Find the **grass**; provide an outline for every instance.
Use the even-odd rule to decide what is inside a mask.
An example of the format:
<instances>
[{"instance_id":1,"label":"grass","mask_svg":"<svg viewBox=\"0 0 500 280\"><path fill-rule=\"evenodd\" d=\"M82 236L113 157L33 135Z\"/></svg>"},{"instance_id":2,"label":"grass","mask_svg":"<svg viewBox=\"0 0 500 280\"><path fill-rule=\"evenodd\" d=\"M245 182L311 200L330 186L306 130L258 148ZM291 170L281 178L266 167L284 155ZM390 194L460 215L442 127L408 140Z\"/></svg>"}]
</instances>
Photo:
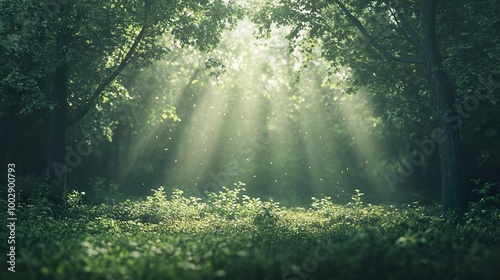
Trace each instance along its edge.
<instances>
[{"instance_id":1,"label":"grass","mask_svg":"<svg viewBox=\"0 0 500 280\"><path fill-rule=\"evenodd\" d=\"M82 193L75 192L69 195L69 205L63 218L55 219L43 204L24 204L19 211L16 232L16 273L8 272L6 268L0 273L3 279L288 279L293 280L322 279L497 279L500 274L500 213L498 197L486 197L478 203L472 203L470 212L460 217L442 217L439 207L425 207L415 203L409 205L391 206L364 205L359 192L354 195L352 202L346 205L336 205L327 197L313 200L309 208L286 208L273 201L263 201L245 196L242 185L237 185L235 189L212 193L205 199L186 197L177 189L168 198L161 187L144 200L90 205L81 203ZM2 253L7 251L6 241L0 245Z\"/></svg>"}]
</instances>

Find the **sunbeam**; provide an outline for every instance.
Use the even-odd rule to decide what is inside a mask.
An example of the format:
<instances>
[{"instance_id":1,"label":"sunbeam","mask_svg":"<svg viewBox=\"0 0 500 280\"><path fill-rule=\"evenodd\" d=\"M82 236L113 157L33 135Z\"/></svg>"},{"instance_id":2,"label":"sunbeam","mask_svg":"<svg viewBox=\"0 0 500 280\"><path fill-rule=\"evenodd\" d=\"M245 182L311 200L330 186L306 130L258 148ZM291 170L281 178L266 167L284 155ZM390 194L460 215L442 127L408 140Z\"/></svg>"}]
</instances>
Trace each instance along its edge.
<instances>
[{"instance_id":1,"label":"sunbeam","mask_svg":"<svg viewBox=\"0 0 500 280\"><path fill-rule=\"evenodd\" d=\"M373 170L369 169L370 163L377 161L378 145L370 139L372 130L376 129L377 121L363 93L355 96L342 95L337 87L325 81L328 64L320 58L313 59L308 66L297 73L297 58L288 51L288 44L283 39L283 30L276 29L266 41L258 40L252 36L253 24L243 21L236 29L226 34L219 49L204 57L192 50L194 59L171 62L181 71L185 72L186 76L173 75L179 82L171 90L169 100L177 110L180 120L173 123L168 122L157 125L142 135L131 150L125 174L145 157L163 155L160 167L154 168L160 176L156 183L185 189L198 196L203 196L208 191L218 191L239 181L246 182L249 193L261 196L273 196L286 197L304 202L310 196L332 195L337 197L356 188L381 188ZM214 77L202 66L203 61L218 61L223 72ZM167 75L157 81L172 80L172 73L159 69ZM155 151L152 145L165 146L164 151ZM190 54L182 51L182 56Z\"/></svg>"}]
</instances>

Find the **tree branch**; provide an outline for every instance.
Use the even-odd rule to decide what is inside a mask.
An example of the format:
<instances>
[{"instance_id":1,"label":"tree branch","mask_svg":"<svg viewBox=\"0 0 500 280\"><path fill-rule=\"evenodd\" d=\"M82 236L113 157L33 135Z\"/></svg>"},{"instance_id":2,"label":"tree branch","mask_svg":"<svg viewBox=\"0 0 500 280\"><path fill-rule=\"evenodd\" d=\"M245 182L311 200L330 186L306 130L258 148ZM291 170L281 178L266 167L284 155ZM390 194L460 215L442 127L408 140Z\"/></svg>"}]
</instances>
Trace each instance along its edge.
<instances>
[{"instance_id":1,"label":"tree branch","mask_svg":"<svg viewBox=\"0 0 500 280\"><path fill-rule=\"evenodd\" d=\"M418 63L423 63L422 59L415 57L407 57L397 56L392 54L383 46L378 43L368 32L364 27L362 23L352 14L350 12L342 2L338 0L334 0L334 1L349 19L369 42L371 45L387 58L393 60L404 63L409 63L413 64Z\"/></svg>"},{"instance_id":2,"label":"tree branch","mask_svg":"<svg viewBox=\"0 0 500 280\"><path fill-rule=\"evenodd\" d=\"M415 32L411 27L410 25L401 11L400 7L396 4L394 0L391 0L391 1L398 17L401 22L403 27L408 34L410 39L413 44L415 48L419 49L419 41L417 36Z\"/></svg>"},{"instance_id":3,"label":"tree branch","mask_svg":"<svg viewBox=\"0 0 500 280\"><path fill-rule=\"evenodd\" d=\"M96 102L102 95L105 89L120 73L132 60L136 53L138 47L144 36L146 30L146 26L143 26L134 41L127 53L120 63L108 77L99 84L90 97L80 110L76 112L74 116L70 117L68 121L68 127L74 124L80 120L89 112L92 107Z\"/></svg>"}]
</instances>

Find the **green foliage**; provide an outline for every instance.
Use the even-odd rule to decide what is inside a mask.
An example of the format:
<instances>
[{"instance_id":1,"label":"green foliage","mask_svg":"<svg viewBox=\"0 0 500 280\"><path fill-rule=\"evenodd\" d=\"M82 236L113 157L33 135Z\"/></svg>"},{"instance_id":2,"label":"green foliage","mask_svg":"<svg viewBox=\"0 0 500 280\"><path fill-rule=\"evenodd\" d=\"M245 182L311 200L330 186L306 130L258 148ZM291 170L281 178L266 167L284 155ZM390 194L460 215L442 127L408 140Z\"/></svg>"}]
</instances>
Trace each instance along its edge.
<instances>
[{"instance_id":1,"label":"green foliage","mask_svg":"<svg viewBox=\"0 0 500 280\"><path fill-rule=\"evenodd\" d=\"M363 203L361 198L364 194L365 193L361 193L359 189L355 189L355 193L352 197L353 205L357 207L362 205Z\"/></svg>"},{"instance_id":2,"label":"green foliage","mask_svg":"<svg viewBox=\"0 0 500 280\"><path fill-rule=\"evenodd\" d=\"M2 60L6 65L0 71L0 80L1 96L8 105L20 104L22 114L30 114L38 109L53 106L50 101L50 78L58 64L67 63L71 64L71 75L69 82L71 95L68 102L72 109L78 109L88 100L97 101L91 94L116 69L128 64L134 59L135 67L143 67L166 54L172 44L167 44L160 38L165 34L171 34L174 44L192 47L205 51L213 48L219 43L222 31L233 27L242 16L242 9L232 1L190 1L176 2L151 0L146 3L139 1L122 1L118 2L102 0L92 2L80 1L72 1L70 6L67 1L52 1L41 3L36 1L12 2L1 2L2 17L0 25ZM54 57L55 49L64 47L64 57ZM129 58L125 55L137 43ZM22 95L21 100L14 100L14 94ZM112 94L116 88L112 86L107 91ZM58 39L63 36L62 41Z\"/></svg>"},{"instance_id":3,"label":"green foliage","mask_svg":"<svg viewBox=\"0 0 500 280\"><path fill-rule=\"evenodd\" d=\"M500 196L499 189L500 191L500 186L498 183L494 183L488 182L490 183L484 183L481 187L481 188L474 189L473 191L481 196L481 198L479 202L479 204L483 205L487 205L498 206L500 203ZM475 179L477 180L473 180L476 185L480 187L480 179ZM494 191L495 192L497 193L493 195Z\"/></svg>"},{"instance_id":4,"label":"green foliage","mask_svg":"<svg viewBox=\"0 0 500 280\"><path fill-rule=\"evenodd\" d=\"M41 178L30 176L25 177L21 177L17 179L16 196L16 202L22 214L28 215L28 217L20 217L23 218L28 218L30 221L36 217L48 217L54 214L52 210L55 206L51 203L50 198L53 194L53 189L46 181Z\"/></svg>"},{"instance_id":5,"label":"green foliage","mask_svg":"<svg viewBox=\"0 0 500 280\"><path fill-rule=\"evenodd\" d=\"M421 206L417 203L398 206L379 206L361 203L361 191L353 194L354 202L348 207L332 203L331 197L313 198L310 208L285 208L272 201L264 201L244 195L243 183L237 183L233 189L226 188L203 199L185 196L181 190L174 189L169 196L161 186L144 200L105 203L100 205L82 204L83 193L74 191L68 195L68 211L64 219L54 219L44 215L29 216L27 207L22 209L23 219L19 219L17 230L19 246L17 266L23 268L16 272L16 279L159 279L292 279L306 274L310 279L455 279L491 279L498 275L500 240L500 217L497 210L486 215L480 211L472 211L463 217L445 218L439 215L440 210ZM308 263L312 258L317 264L314 269ZM485 194L492 185L488 185L481 190ZM4 270L1 277L8 276ZM3 242L0 249L6 250Z\"/></svg>"},{"instance_id":6,"label":"green foliage","mask_svg":"<svg viewBox=\"0 0 500 280\"><path fill-rule=\"evenodd\" d=\"M480 217L483 216L500 216L500 183L490 183L492 182L485 183L481 183L479 179L473 180L477 187L473 192L479 194L479 200L475 202L470 202L470 212Z\"/></svg>"},{"instance_id":7,"label":"green foliage","mask_svg":"<svg viewBox=\"0 0 500 280\"><path fill-rule=\"evenodd\" d=\"M83 197L83 201L87 203L100 204L106 202L110 202L114 200L121 200L123 195L118 190L118 186L113 182L100 177L96 177L89 180L87 188L89 190L88 195Z\"/></svg>"}]
</instances>

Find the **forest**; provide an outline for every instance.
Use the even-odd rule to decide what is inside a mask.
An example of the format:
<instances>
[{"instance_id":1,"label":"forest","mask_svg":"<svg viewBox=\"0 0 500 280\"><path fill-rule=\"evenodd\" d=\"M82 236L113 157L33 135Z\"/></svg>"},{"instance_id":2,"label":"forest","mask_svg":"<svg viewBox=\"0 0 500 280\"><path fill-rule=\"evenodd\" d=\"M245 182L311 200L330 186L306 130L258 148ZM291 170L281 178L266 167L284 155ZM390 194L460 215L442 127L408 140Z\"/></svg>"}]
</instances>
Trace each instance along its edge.
<instances>
[{"instance_id":1,"label":"forest","mask_svg":"<svg viewBox=\"0 0 500 280\"><path fill-rule=\"evenodd\" d=\"M1 279L439 279L498 279L500 272L500 119L500 6L492 0L317 0L46 0L0 0L0 203L3 224L0 228Z\"/></svg>"}]
</instances>

